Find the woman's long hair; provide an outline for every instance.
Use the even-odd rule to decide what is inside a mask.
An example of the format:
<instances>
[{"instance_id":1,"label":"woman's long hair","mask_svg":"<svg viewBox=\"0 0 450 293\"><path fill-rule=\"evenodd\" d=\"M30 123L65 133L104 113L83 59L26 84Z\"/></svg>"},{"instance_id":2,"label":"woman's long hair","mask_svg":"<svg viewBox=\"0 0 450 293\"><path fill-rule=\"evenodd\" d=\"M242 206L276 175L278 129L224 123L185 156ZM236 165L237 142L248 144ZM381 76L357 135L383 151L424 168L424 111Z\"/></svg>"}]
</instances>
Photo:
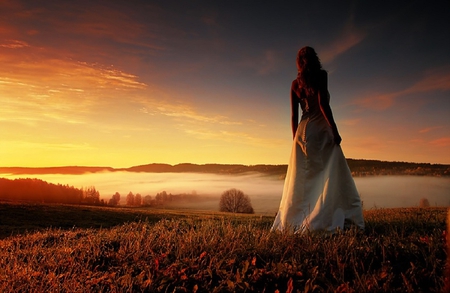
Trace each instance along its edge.
<instances>
[{"instance_id":1,"label":"woman's long hair","mask_svg":"<svg viewBox=\"0 0 450 293\"><path fill-rule=\"evenodd\" d=\"M315 94L319 87L319 80L318 76L320 71L322 70L322 66L316 52L313 48L307 46L300 49L297 54L297 60L298 74L297 78L299 86L309 96Z\"/></svg>"}]
</instances>

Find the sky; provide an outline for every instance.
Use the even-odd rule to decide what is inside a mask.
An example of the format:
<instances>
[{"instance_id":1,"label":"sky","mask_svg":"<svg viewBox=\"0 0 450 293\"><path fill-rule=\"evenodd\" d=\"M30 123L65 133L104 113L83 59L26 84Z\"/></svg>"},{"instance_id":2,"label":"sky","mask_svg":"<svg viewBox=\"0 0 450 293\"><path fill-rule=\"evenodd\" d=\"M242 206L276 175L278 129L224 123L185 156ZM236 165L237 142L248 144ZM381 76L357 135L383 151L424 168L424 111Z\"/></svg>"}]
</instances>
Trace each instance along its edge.
<instances>
[{"instance_id":1,"label":"sky","mask_svg":"<svg viewBox=\"0 0 450 293\"><path fill-rule=\"evenodd\" d=\"M135 0L129 1L42 1L0 0L0 166L42 167L53 166L96 166L127 167L152 163L241 164L288 164L292 141L290 122L290 86L297 73L295 62L297 50L307 45L315 48L327 73L333 113L343 140L341 145L346 158L450 164L450 1L172 1Z\"/></svg>"}]
</instances>

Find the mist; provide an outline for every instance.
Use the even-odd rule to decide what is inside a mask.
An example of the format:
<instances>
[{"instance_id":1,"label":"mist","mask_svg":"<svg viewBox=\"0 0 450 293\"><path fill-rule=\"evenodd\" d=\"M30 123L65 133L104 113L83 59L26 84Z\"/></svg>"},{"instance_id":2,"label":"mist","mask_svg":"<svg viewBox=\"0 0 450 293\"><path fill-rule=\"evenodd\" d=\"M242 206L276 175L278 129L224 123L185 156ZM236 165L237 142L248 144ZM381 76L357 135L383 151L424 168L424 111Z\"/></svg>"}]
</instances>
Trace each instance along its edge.
<instances>
[{"instance_id":1,"label":"mist","mask_svg":"<svg viewBox=\"0 0 450 293\"><path fill-rule=\"evenodd\" d=\"M168 207L210 210L218 210L219 197L223 192L231 188L236 188L241 190L250 197L253 206L256 213L267 214L275 214L280 202L284 181L279 178L271 176L264 176L258 173L250 173L242 175L228 175L185 173L144 173L122 172L106 172L102 173L91 173L80 175L63 175L53 174L43 175L13 176L4 174L0 176L10 179L29 177L41 179L51 183L73 186L77 188L94 186L100 193L101 198L108 200L116 191L121 194L122 204L128 192L139 193L143 196L149 195L153 197L158 193L163 191L174 194L197 194L192 200L171 203ZM365 209L399 207L413 207L418 205L421 198L427 198L431 206L450 206L450 178L419 176L371 176L369 177L356 177L355 181Z\"/></svg>"}]
</instances>

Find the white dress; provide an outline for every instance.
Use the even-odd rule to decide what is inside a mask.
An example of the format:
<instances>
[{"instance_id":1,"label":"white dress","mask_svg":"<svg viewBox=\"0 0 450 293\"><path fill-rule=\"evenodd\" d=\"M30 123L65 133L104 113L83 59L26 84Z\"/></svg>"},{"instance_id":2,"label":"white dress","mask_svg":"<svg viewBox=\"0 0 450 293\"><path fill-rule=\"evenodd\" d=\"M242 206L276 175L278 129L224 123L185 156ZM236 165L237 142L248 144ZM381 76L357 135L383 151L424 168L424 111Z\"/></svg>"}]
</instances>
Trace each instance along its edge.
<instances>
[{"instance_id":1,"label":"white dress","mask_svg":"<svg viewBox=\"0 0 450 293\"><path fill-rule=\"evenodd\" d=\"M318 97L304 97L301 101L299 89L297 90L298 100L303 109L302 117L296 132L292 148L291 156L286 175L280 206L271 230L292 231L299 233L310 231L323 231L334 232L338 229L348 228L351 224L364 230L364 222L360 197L340 145L335 144L332 129L325 118L320 106Z\"/></svg>"}]
</instances>

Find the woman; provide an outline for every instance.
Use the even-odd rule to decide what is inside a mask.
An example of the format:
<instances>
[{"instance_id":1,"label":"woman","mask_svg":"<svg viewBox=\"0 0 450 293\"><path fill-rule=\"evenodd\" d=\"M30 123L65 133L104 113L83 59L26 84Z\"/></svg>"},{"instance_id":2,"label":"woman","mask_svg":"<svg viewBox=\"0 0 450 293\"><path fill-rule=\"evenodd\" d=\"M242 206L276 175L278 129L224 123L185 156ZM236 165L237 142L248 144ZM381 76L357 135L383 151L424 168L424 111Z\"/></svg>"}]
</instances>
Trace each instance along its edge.
<instances>
[{"instance_id":1,"label":"woman","mask_svg":"<svg viewBox=\"0 0 450 293\"><path fill-rule=\"evenodd\" d=\"M329 104L329 95L327 85L327 72L323 70L319 58L312 47L303 47L297 54L298 77L292 82L291 91L292 132L294 139L291 156L285 180L282 198L279 209L271 230L289 230L299 233L310 231L324 231L333 232L337 229L347 228L352 224L359 228L364 230L364 222L361 201L353 179L340 146L341 139ZM302 109L302 116L298 124L299 103Z\"/></svg>"}]
</instances>

